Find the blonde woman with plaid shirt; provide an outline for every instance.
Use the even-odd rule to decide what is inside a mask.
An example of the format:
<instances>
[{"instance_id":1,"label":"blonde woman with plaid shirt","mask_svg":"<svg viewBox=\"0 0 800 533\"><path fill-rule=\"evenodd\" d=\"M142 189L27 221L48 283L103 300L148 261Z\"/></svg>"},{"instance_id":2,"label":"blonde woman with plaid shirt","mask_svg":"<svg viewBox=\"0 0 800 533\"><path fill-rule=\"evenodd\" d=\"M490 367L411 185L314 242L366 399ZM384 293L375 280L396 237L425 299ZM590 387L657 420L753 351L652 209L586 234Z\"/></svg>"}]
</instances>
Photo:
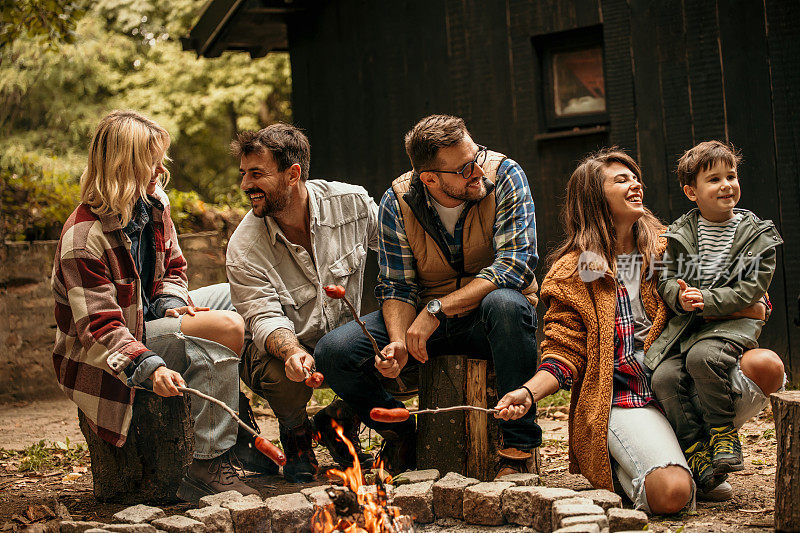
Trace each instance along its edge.
<instances>
[{"instance_id":1,"label":"blonde woman with plaid shirt","mask_svg":"<svg viewBox=\"0 0 800 533\"><path fill-rule=\"evenodd\" d=\"M232 309L227 283L189 292L185 262L170 215L168 199L162 187L170 175L165 166L170 138L164 127L133 111L114 111L102 119L90 144L88 165L81 179L81 202L65 223L55 257L52 286L54 292L57 329L53 358L56 375L62 389L79 407L97 434L112 445L123 446L130 426L135 387L149 388L163 397L179 395L178 386L188 386L202 390L238 410L239 395L238 363L244 340L244 322ZM192 406L195 436L194 459L180 486L178 497L195 502L202 496L228 490L258 494L239 479L231 448L237 443L237 425L218 407L193 397Z\"/></svg>"}]
</instances>

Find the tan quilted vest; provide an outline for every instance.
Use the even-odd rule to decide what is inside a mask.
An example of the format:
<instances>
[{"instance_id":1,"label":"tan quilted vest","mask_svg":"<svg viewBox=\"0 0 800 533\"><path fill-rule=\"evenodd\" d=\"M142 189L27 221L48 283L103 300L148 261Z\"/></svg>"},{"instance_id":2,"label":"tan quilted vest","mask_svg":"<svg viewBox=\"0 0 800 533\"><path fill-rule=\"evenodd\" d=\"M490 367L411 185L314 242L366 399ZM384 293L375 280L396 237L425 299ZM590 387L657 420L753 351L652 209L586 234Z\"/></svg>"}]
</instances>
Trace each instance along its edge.
<instances>
[{"instance_id":1,"label":"tan quilted vest","mask_svg":"<svg viewBox=\"0 0 800 533\"><path fill-rule=\"evenodd\" d=\"M445 254L419 221L404 196L411 188L413 172L409 171L394 180L392 186L397 198L403 218L406 234L415 259L417 279L421 286L421 307L432 299L444 296L467 284L484 268L492 264L494 260L493 237L493 228L496 212L495 190L490 191L484 199L469 208L464 225L462 238L464 261L463 270L461 274L451 266ZM494 184L496 180L497 169L507 157L497 152L489 151L482 168L487 179ZM535 278L532 283L522 291L534 307L538 301L537 295L538 285Z\"/></svg>"}]
</instances>

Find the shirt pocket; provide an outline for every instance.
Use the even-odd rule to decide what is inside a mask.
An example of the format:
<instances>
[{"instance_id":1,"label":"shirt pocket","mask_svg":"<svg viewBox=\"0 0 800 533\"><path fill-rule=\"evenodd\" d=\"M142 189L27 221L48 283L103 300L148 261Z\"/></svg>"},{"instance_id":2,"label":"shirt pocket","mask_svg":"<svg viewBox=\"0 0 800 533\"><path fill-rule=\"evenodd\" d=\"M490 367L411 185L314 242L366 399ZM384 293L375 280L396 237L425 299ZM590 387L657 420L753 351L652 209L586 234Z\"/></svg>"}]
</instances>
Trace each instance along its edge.
<instances>
[{"instance_id":1,"label":"shirt pocket","mask_svg":"<svg viewBox=\"0 0 800 533\"><path fill-rule=\"evenodd\" d=\"M278 297L282 306L291 307L298 309L300 308L312 300L317 296L317 292L316 287L312 284L308 283L297 287L296 287L278 292Z\"/></svg>"},{"instance_id":2,"label":"shirt pocket","mask_svg":"<svg viewBox=\"0 0 800 533\"><path fill-rule=\"evenodd\" d=\"M136 282L134 281L127 282L127 280L114 280L113 284L116 292L116 299L117 303L121 308L125 309L137 304L138 303L136 291Z\"/></svg>"},{"instance_id":3,"label":"shirt pocket","mask_svg":"<svg viewBox=\"0 0 800 533\"><path fill-rule=\"evenodd\" d=\"M348 276L359 270L367 253L364 247L360 242L353 249L332 263L330 267L330 271L334 277L339 278Z\"/></svg>"}]
</instances>

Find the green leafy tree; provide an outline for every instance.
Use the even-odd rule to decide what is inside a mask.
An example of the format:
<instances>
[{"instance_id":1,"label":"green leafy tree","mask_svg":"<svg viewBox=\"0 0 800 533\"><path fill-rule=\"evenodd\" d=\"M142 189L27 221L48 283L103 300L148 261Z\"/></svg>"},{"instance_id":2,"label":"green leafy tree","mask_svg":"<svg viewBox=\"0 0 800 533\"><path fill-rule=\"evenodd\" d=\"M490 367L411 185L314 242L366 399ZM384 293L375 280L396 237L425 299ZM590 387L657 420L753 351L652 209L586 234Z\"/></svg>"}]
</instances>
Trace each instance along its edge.
<instances>
[{"instance_id":1,"label":"green leafy tree","mask_svg":"<svg viewBox=\"0 0 800 533\"><path fill-rule=\"evenodd\" d=\"M254 61L245 54L230 53L214 59L199 58L181 50L177 37L185 35L201 10L203 0L176 0L169 2L142 0L101 0L91 5L75 27L73 44L61 44L57 53L49 53L46 45L29 35L19 35L0 50L0 182L19 199L28 185L27 198L55 188L56 183L68 182L57 195L63 208L51 210L51 224L60 225L79 200L74 194L86 159L86 147L100 118L115 107L138 110L162 124L171 133L171 187L186 192L179 203L186 208L184 229L203 224L200 215L217 204L241 206L244 199L238 191L238 169L227 148L238 130L258 128L278 120L290 121L290 68L287 54L272 54ZM32 234L52 233L43 219ZM0 195L0 202L6 202L10 193ZM19 230L8 236L21 238Z\"/></svg>"},{"instance_id":2,"label":"green leafy tree","mask_svg":"<svg viewBox=\"0 0 800 533\"><path fill-rule=\"evenodd\" d=\"M8 45L23 36L41 43L50 48L57 48L59 44L74 42L77 21L85 14L85 10L78 2L59 0L0 0L0 49Z\"/></svg>"}]
</instances>

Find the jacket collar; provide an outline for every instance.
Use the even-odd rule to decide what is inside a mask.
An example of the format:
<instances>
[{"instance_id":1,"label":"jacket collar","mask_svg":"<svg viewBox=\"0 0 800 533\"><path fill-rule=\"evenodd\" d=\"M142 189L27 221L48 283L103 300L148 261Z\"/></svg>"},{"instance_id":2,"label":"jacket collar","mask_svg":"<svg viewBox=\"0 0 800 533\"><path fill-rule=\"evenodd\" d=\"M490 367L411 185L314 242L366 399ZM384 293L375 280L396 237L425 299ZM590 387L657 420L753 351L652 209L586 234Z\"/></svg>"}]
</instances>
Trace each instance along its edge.
<instances>
[{"instance_id":1,"label":"jacket collar","mask_svg":"<svg viewBox=\"0 0 800 533\"><path fill-rule=\"evenodd\" d=\"M113 214L96 214L101 224L102 231L105 233L110 233L115 231L124 229L120 215L111 213ZM148 195L148 199L153 209L153 213L152 220L157 220L161 215L161 213L156 213L156 210L163 212L165 195L162 189L157 188L155 195Z\"/></svg>"}]
</instances>

